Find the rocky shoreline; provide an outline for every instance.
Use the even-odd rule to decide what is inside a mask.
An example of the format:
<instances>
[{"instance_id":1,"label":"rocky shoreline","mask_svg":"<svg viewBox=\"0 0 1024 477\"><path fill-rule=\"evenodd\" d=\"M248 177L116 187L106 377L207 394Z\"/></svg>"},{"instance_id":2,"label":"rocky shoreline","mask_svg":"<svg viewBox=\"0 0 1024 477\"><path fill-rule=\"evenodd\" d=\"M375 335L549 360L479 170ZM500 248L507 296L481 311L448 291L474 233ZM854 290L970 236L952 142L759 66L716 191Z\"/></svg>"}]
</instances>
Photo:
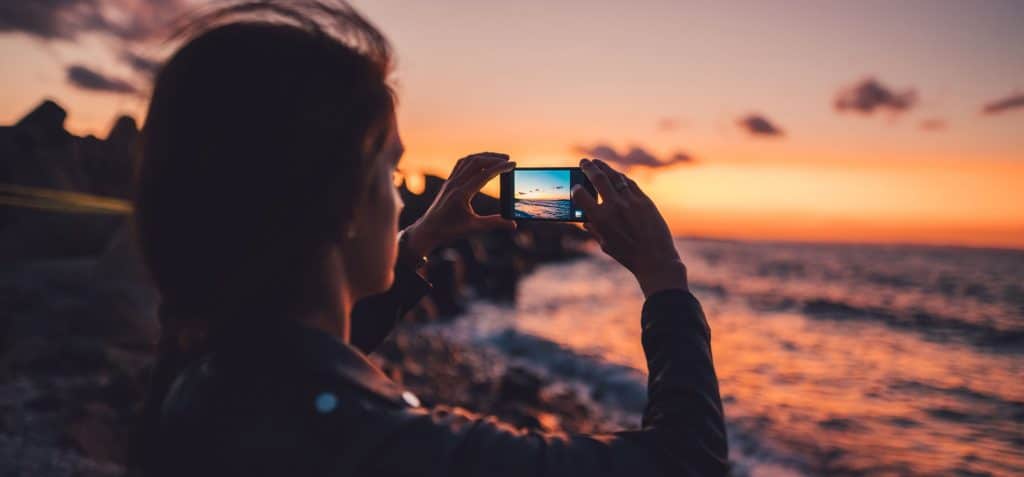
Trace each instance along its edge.
<instances>
[{"instance_id":1,"label":"rocky shoreline","mask_svg":"<svg viewBox=\"0 0 1024 477\"><path fill-rule=\"evenodd\" d=\"M74 213L11 206L9 201L0 210L0 310L0 467L6 475L59 476L126 475L136 419L147 385L159 331L155 311L160 298L148 284L134 247L126 216L115 213ZM579 256L586 237L577 227L553 224L527 224L514 233L494 232L465 239L435 253L426 272L435 287L372 357L385 372L420 396L424 404L450 404L497 416L517 426L554 431L603 431L585 399L553 384L529 369L499 362L485 349L473 349L423 330L431 323L448 320L464 312L468 297L508 303L515 300L518 280L539 263ZM63 130L64 110L48 100L14 126L0 127L0 183L123 198L130 197L132 155L138 140L138 129L131 118L119 119L106 139L76 137ZM441 178L427 177L424 191L417 195L402 187L406 207L400 220L405 226L424 212L443 182ZM479 213L497 213L497 199L480 195L473 202Z\"/></svg>"}]
</instances>

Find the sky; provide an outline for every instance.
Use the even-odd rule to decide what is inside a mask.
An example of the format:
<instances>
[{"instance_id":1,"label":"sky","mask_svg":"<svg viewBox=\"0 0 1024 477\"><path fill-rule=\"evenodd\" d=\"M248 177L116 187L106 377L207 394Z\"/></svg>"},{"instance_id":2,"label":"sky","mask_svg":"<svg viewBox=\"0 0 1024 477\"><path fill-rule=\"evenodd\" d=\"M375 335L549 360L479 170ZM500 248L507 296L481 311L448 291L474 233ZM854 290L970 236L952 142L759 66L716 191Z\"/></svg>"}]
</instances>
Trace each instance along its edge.
<instances>
[{"instance_id":1,"label":"sky","mask_svg":"<svg viewBox=\"0 0 1024 477\"><path fill-rule=\"evenodd\" d=\"M546 200L566 200L570 198L570 174L568 169L560 169L558 170L528 170L516 171L514 175L515 199Z\"/></svg>"},{"instance_id":2,"label":"sky","mask_svg":"<svg viewBox=\"0 0 1024 477\"><path fill-rule=\"evenodd\" d=\"M402 166L412 178L422 173L446 175L456 159L477 151L504 151L523 166L573 166L580 157L601 157L626 170L654 198L676 234L749 239L946 244L1024 248L1024 13L1024 1L805 2L561 1L524 0L520 2L376 0L352 2L393 41L398 59L394 80L399 96L399 122L407 152ZM83 19L83 9L51 15L18 11L20 3L0 9L0 50L5 80L0 92L0 125L14 122L44 98L54 98L68 110L70 131L104 136L118 113L144 116L146 59L158 59L162 48L146 34L157 22L191 6L190 0L95 0L104 8ZM496 181L485 190L497 193Z\"/></svg>"}]
</instances>

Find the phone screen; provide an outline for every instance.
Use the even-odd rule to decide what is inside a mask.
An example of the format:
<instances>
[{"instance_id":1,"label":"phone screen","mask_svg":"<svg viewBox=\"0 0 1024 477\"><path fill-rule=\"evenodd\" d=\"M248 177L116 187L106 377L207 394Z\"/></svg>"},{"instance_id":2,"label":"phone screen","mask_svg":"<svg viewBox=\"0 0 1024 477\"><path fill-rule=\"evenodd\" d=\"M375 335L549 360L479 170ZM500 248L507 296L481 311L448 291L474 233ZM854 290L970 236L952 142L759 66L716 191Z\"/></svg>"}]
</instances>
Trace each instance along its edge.
<instances>
[{"instance_id":1,"label":"phone screen","mask_svg":"<svg viewBox=\"0 0 1024 477\"><path fill-rule=\"evenodd\" d=\"M572 202L571 193L573 186L580 184L594 194L593 188L579 168L517 168L502 179L502 200L506 217L518 220L581 221L586 221L585 213Z\"/></svg>"}]
</instances>

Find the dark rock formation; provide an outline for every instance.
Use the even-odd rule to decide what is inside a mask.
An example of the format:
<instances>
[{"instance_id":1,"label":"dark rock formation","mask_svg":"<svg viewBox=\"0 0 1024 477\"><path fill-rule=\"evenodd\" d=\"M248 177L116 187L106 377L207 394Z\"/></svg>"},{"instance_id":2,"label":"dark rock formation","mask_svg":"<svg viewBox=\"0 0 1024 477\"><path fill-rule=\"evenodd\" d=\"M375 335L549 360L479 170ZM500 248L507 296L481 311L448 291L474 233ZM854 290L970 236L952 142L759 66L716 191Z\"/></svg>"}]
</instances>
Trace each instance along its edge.
<instances>
[{"instance_id":1,"label":"dark rock formation","mask_svg":"<svg viewBox=\"0 0 1024 477\"><path fill-rule=\"evenodd\" d=\"M13 126L0 128L0 184L38 188L49 194L75 192L122 198L130 197L133 158L137 145L138 131L132 118L123 117L117 121L107 140L99 140L91 136L82 138L69 134L63 127L66 111L51 101L45 101ZM124 221L124 217L117 214L95 213L70 214L60 211L60 205L53 208L31 208L0 205L0 262L11 262L49 258L65 258L95 255L104 249L110 236ZM17 199L32 201L26 192L12 192L5 189L3 195Z\"/></svg>"},{"instance_id":2,"label":"dark rock formation","mask_svg":"<svg viewBox=\"0 0 1024 477\"><path fill-rule=\"evenodd\" d=\"M89 180L89 191L97 195L129 199L132 192L133 166L138 153L139 141L139 130L134 119L128 116L121 116L115 122L106 139L102 141L95 138L82 141L80 148L82 166Z\"/></svg>"}]
</instances>

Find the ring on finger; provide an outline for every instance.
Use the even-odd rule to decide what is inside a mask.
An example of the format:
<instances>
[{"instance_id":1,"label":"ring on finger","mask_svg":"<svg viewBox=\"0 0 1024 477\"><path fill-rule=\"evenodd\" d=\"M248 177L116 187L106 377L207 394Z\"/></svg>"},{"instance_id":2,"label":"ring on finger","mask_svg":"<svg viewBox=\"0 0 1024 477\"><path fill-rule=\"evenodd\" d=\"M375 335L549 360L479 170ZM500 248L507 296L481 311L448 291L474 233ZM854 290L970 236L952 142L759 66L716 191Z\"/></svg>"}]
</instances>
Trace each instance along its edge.
<instances>
[{"instance_id":1,"label":"ring on finger","mask_svg":"<svg viewBox=\"0 0 1024 477\"><path fill-rule=\"evenodd\" d=\"M627 182L624 180L620 180L615 182L613 186L614 190L619 191L625 190L628 186Z\"/></svg>"}]
</instances>

